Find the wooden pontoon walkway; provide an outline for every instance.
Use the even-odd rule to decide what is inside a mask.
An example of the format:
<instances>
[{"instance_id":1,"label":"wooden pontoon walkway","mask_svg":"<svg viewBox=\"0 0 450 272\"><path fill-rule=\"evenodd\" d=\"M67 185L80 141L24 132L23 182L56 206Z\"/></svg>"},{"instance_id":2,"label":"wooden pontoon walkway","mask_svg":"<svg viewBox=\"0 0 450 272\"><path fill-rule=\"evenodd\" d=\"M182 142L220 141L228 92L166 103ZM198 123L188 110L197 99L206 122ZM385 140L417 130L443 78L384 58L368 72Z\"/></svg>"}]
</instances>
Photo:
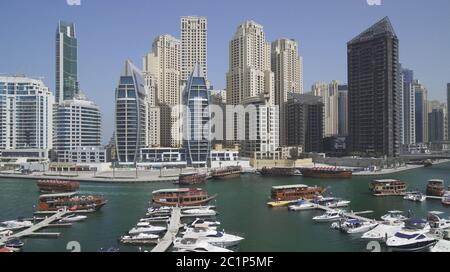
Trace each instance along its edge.
<instances>
[{"instance_id":1,"label":"wooden pontoon walkway","mask_svg":"<svg viewBox=\"0 0 450 272\"><path fill-rule=\"evenodd\" d=\"M63 218L66 214L71 212L66 210L62 210L57 212L51 216L46 218L40 222L24 230L14 234L0 238L0 246L5 244L8 240L30 236L52 237L56 237L59 236L59 233L38 233L39 230L47 227L51 226L51 223L59 220Z\"/></svg>"},{"instance_id":2,"label":"wooden pontoon walkway","mask_svg":"<svg viewBox=\"0 0 450 272\"><path fill-rule=\"evenodd\" d=\"M181 210L178 206L172 209L172 211L170 221L166 233L156 246L150 251L153 252L164 252L168 250L168 249L172 244L181 226L182 226L181 221Z\"/></svg>"}]
</instances>

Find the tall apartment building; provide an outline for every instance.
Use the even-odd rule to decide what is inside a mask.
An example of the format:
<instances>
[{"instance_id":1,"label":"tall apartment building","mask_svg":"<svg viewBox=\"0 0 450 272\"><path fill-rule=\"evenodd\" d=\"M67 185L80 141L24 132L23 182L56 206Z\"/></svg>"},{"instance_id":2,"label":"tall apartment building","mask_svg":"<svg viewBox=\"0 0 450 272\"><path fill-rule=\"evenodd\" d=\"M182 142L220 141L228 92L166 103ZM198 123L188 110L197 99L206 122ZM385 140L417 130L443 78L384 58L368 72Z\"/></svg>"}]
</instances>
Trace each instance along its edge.
<instances>
[{"instance_id":1,"label":"tall apartment building","mask_svg":"<svg viewBox=\"0 0 450 272\"><path fill-rule=\"evenodd\" d=\"M286 130L286 124L285 105L287 102L288 93L303 93L303 67L302 58L298 52L298 43L292 39L286 39L282 38L272 42L271 49L271 68L274 75L274 103L279 106L280 114L280 145L286 145L287 141L285 132Z\"/></svg>"},{"instance_id":2,"label":"tall apartment building","mask_svg":"<svg viewBox=\"0 0 450 272\"><path fill-rule=\"evenodd\" d=\"M405 68L402 70L403 92L403 139L402 144L409 145L416 143L416 131L415 108L416 110L415 92L413 87L414 81L414 75L413 71Z\"/></svg>"},{"instance_id":3,"label":"tall apartment building","mask_svg":"<svg viewBox=\"0 0 450 272\"><path fill-rule=\"evenodd\" d=\"M102 133L102 119L99 107L79 92L73 99L61 101L55 109L54 116L54 148L58 162L106 162L106 151L101 147ZM89 156L82 159L80 152L88 152L89 150Z\"/></svg>"},{"instance_id":4,"label":"tall apartment building","mask_svg":"<svg viewBox=\"0 0 450 272\"><path fill-rule=\"evenodd\" d=\"M180 87L181 67L180 57L181 49L181 44L179 40L167 34L157 37L154 41L152 47L152 51L143 58L143 73L147 87L154 98L150 98L153 109L155 115L158 107L160 112L159 126L160 132L160 145L167 147L180 147L181 145L181 103L182 103ZM149 123L154 123L159 120L150 120Z\"/></svg>"},{"instance_id":5,"label":"tall apartment building","mask_svg":"<svg viewBox=\"0 0 450 272\"><path fill-rule=\"evenodd\" d=\"M229 45L229 69L227 73L227 104L236 105L242 104L243 100L250 97L254 97L262 95L267 98L270 104L274 105L274 75L271 69L271 49L270 44L266 40L264 31L262 26L252 21L246 21L239 26L234 36Z\"/></svg>"},{"instance_id":6,"label":"tall apartment building","mask_svg":"<svg viewBox=\"0 0 450 272\"><path fill-rule=\"evenodd\" d=\"M428 134L428 92L426 88L421 84L419 80L414 80L413 84L413 88L415 96L415 116L416 138L416 143L428 143L429 139Z\"/></svg>"},{"instance_id":7,"label":"tall apartment building","mask_svg":"<svg viewBox=\"0 0 450 272\"><path fill-rule=\"evenodd\" d=\"M389 19L385 17L347 43L348 54L349 116L349 144L350 152L363 155L395 157L399 155L400 135L400 110L401 78L399 59L399 41Z\"/></svg>"},{"instance_id":8,"label":"tall apartment building","mask_svg":"<svg viewBox=\"0 0 450 272\"><path fill-rule=\"evenodd\" d=\"M288 146L302 146L304 152L322 152L322 141L324 134L324 120L323 116L324 112L323 108L324 106L321 97L308 94L291 94L288 100L287 107L288 130L287 128L288 142Z\"/></svg>"},{"instance_id":9,"label":"tall apartment building","mask_svg":"<svg viewBox=\"0 0 450 272\"><path fill-rule=\"evenodd\" d=\"M227 74L227 81L226 85L227 95L227 104L232 105L243 105L244 100L255 97L264 99L269 106L274 105L274 74L271 70L271 49L270 44L266 40L264 31L262 26L252 21L246 21L239 26L234 36L229 45L229 68ZM241 128L238 126L243 126L242 120L239 120L236 115L229 115L227 112L227 135L226 139L228 143L237 143L242 135L239 135Z\"/></svg>"},{"instance_id":10,"label":"tall apartment building","mask_svg":"<svg viewBox=\"0 0 450 272\"><path fill-rule=\"evenodd\" d=\"M0 149L5 157L5 151L16 157L36 157L42 159L47 159L49 150L53 147L53 137L52 133L53 129L53 115L52 111L54 103L54 97L41 80L34 79L23 76L0 76Z\"/></svg>"},{"instance_id":11,"label":"tall apartment building","mask_svg":"<svg viewBox=\"0 0 450 272\"><path fill-rule=\"evenodd\" d=\"M192 73L195 65L197 64L201 66L203 75L207 78L207 32L208 30L206 17L192 16L183 16L181 19L181 80L185 82L188 80Z\"/></svg>"},{"instance_id":12,"label":"tall apartment building","mask_svg":"<svg viewBox=\"0 0 450 272\"><path fill-rule=\"evenodd\" d=\"M131 63L131 61L127 60L119 80L118 86L115 92L116 105L115 114L115 136L117 159L120 164L134 164L138 161L140 149L146 145L147 133L146 129L147 117L146 89L143 76L140 70Z\"/></svg>"},{"instance_id":13,"label":"tall apartment building","mask_svg":"<svg viewBox=\"0 0 450 272\"><path fill-rule=\"evenodd\" d=\"M77 58L77 39L75 33L75 25L72 23L60 21L58 24L56 34L56 80L55 78L56 86L56 103L59 103L65 100L69 100L75 97L78 93Z\"/></svg>"}]
</instances>

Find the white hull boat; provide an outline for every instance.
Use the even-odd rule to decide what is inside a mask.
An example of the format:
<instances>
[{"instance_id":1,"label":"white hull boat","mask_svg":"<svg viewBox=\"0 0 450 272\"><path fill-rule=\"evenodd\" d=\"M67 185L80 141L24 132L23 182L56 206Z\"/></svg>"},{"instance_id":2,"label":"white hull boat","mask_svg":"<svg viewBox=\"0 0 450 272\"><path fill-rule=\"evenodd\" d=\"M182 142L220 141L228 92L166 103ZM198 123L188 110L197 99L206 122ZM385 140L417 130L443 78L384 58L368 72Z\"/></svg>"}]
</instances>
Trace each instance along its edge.
<instances>
[{"instance_id":1,"label":"white hull boat","mask_svg":"<svg viewBox=\"0 0 450 272\"><path fill-rule=\"evenodd\" d=\"M188 228L184 234L183 238L192 238L196 239L200 241L205 241L213 245L221 247L229 247L234 246L240 243L244 238L234 235L228 234L224 232L212 230L211 229L205 230L200 230L196 229Z\"/></svg>"},{"instance_id":2,"label":"white hull boat","mask_svg":"<svg viewBox=\"0 0 450 272\"><path fill-rule=\"evenodd\" d=\"M69 223L82 221L86 219L87 217L88 216L80 215L70 215L60 220L59 221L63 223Z\"/></svg>"},{"instance_id":3,"label":"white hull boat","mask_svg":"<svg viewBox=\"0 0 450 272\"><path fill-rule=\"evenodd\" d=\"M202 208L198 209L190 209L182 211L183 214L190 215L195 215L210 216L214 216L218 213L215 211L207 208L205 209Z\"/></svg>"},{"instance_id":4,"label":"white hull boat","mask_svg":"<svg viewBox=\"0 0 450 272\"><path fill-rule=\"evenodd\" d=\"M177 238L174 242L174 248L178 252L232 252L232 251L222 247L215 246L205 241L199 241L198 239L192 238Z\"/></svg>"},{"instance_id":5,"label":"white hull boat","mask_svg":"<svg viewBox=\"0 0 450 272\"><path fill-rule=\"evenodd\" d=\"M338 220L342 219L342 211L335 210L337 211L327 211L325 214L318 216L313 217L313 220L317 222L327 222L340 221Z\"/></svg>"},{"instance_id":6,"label":"white hull boat","mask_svg":"<svg viewBox=\"0 0 450 272\"><path fill-rule=\"evenodd\" d=\"M142 233L140 233L140 234L132 236L131 235L127 235L123 236L120 238L120 242L124 243L133 244L138 244L157 243L159 239L159 236L154 234Z\"/></svg>"},{"instance_id":7,"label":"white hull boat","mask_svg":"<svg viewBox=\"0 0 450 272\"><path fill-rule=\"evenodd\" d=\"M14 231L30 227L34 224L30 221L11 220L9 221L7 221L0 223L0 231L2 231L9 230Z\"/></svg>"},{"instance_id":8,"label":"white hull boat","mask_svg":"<svg viewBox=\"0 0 450 272\"><path fill-rule=\"evenodd\" d=\"M387 239L386 244L391 250L396 251L418 251L427 249L435 245L438 240L434 237L432 237L429 233L431 229L427 221L423 220L418 220L408 220L405 224L405 228L404 228L396 233L391 237Z\"/></svg>"},{"instance_id":9,"label":"white hull boat","mask_svg":"<svg viewBox=\"0 0 450 272\"><path fill-rule=\"evenodd\" d=\"M189 225L194 228L198 227L209 228L216 228L222 224L218 221L209 221L198 218Z\"/></svg>"},{"instance_id":10,"label":"white hull boat","mask_svg":"<svg viewBox=\"0 0 450 272\"><path fill-rule=\"evenodd\" d=\"M137 226L131 229L128 233L131 235L137 235L142 233L149 234L153 234L160 233L166 231L166 227L158 226L147 225L145 226ZM140 224L139 222L138 225Z\"/></svg>"},{"instance_id":11,"label":"white hull boat","mask_svg":"<svg viewBox=\"0 0 450 272\"><path fill-rule=\"evenodd\" d=\"M404 196L404 199L407 200L418 202L422 202L426 200L426 196L420 193L417 193L413 192L415 193L410 193Z\"/></svg>"},{"instance_id":12,"label":"white hull boat","mask_svg":"<svg viewBox=\"0 0 450 272\"><path fill-rule=\"evenodd\" d=\"M380 217L384 221L394 222L397 221L403 221L409 219L405 216L404 216L402 211L388 211L388 213Z\"/></svg>"},{"instance_id":13,"label":"white hull boat","mask_svg":"<svg viewBox=\"0 0 450 272\"><path fill-rule=\"evenodd\" d=\"M288 209L289 210L294 211L311 210L316 208L316 204L304 201L300 201L294 204L289 206Z\"/></svg>"},{"instance_id":14,"label":"white hull boat","mask_svg":"<svg viewBox=\"0 0 450 272\"><path fill-rule=\"evenodd\" d=\"M399 231L403 229L405 225L403 221L399 221L395 222L384 222L380 224L379 224L374 228L364 233L361 238L363 239L381 241L385 241L389 238L393 236Z\"/></svg>"},{"instance_id":15,"label":"white hull boat","mask_svg":"<svg viewBox=\"0 0 450 272\"><path fill-rule=\"evenodd\" d=\"M348 234L354 234L366 232L376 227L378 224L377 222L363 221L356 219L349 219L349 220L338 222L334 222L331 227L335 229L337 229Z\"/></svg>"}]
</instances>

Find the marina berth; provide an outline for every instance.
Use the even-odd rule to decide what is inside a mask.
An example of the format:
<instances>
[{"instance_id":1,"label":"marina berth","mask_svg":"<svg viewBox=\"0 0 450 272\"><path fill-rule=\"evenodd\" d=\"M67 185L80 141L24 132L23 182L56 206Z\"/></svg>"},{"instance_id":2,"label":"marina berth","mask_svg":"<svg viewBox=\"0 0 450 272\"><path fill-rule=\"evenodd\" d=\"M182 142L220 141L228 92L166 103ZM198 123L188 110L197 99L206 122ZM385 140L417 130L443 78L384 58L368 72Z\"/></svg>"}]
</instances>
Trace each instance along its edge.
<instances>
[{"instance_id":1,"label":"marina berth","mask_svg":"<svg viewBox=\"0 0 450 272\"><path fill-rule=\"evenodd\" d=\"M66 209L71 212L78 211L84 211L91 212L99 210L103 206L108 202L102 196L90 195L81 195L74 192L72 193L48 194L42 195L39 197L38 210L39 212L48 211L53 212L62 209Z\"/></svg>"},{"instance_id":2,"label":"marina berth","mask_svg":"<svg viewBox=\"0 0 450 272\"><path fill-rule=\"evenodd\" d=\"M199 208L197 209L192 209L184 210L183 209L182 214L192 215L203 216L214 216L218 213L216 211L209 208Z\"/></svg>"},{"instance_id":3,"label":"marina berth","mask_svg":"<svg viewBox=\"0 0 450 272\"><path fill-rule=\"evenodd\" d=\"M235 178L240 176L242 172L242 167L240 166L229 166L224 168L214 169L211 173L211 177L215 179Z\"/></svg>"},{"instance_id":4,"label":"marina berth","mask_svg":"<svg viewBox=\"0 0 450 272\"><path fill-rule=\"evenodd\" d=\"M218 195L209 196L207 192L199 188L179 188L175 189L167 189L157 190L152 192L152 205L171 206L195 206L202 205L206 204L215 198Z\"/></svg>"},{"instance_id":5,"label":"marina berth","mask_svg":"<svg viewBox=\"0 0 450 272\"><path fill-rule=\"evenodd\" d=\"M375 196L401 196L405 195L407 187L406 183L402 181L394 179L384 179L380 180L375 180L370 183L369 184L369 188Z\"/></svg>"},{"instance_id":6,"label":"marina berth","mask_svg":"<svg viewBox=\"0 0 450 272\"><path fill-rule=\"evenodd\" d=\"M429 196L435 196L440 197L444 196L446 191L445 186L444 180L440 179L429 179L428 182L426 190L426 194Z\"/></svg>"},{"instance_id":7,"label":"marina berth","mask_svg":"<svg viewBox=\"0 0 450 272\"><path fill-rule=\"evenodd\" d=\"M305 177L315 178L340 179L344 179L351 178L352 176L352 172L351 170L339 169L335 167L317 167L313 168L304 168L300 169L301 174Z\"/></svg>"},{"instance_id":8,"label":"marina berth","mask_svg":"<svg viewBox=\"0 0 450 272\"><path fill-rule=\"evenodd\" d=\"M38 188L41 193L59 193L70 192L74 192L78 190L80 186L79 182L75 181L63 180L53 179L50 179L46 180L38 180L37 183Z\"/></svg>"},{"instance_id":9,"label":"marina berth","mask_svg":"<svg viewBox=\"0 0 450 272\"><path fill-rule=\"evenodd\" d=\"M316 187L311 187L306 185L300 184L295 185L291 185L277 186L272 187L271 194L271 202L268 203L268 205L273 207L286 206L292 203L302 199L307 200L311 200L321 194L324 190L323 188L315 186Z\"/></svg>"},{"instance_id":10,"label":"marina berth","mask_svg":"<svg viewBox=\"0 0 450 272\"><path fill-rule=\"evenodd\" d=\"M151 226L149 222L140 222L127 233L131 235L136 235L141 233L154 234L160 233L166 231L167 229L166 227L158 226L153 226L152 224Z\"/></svg>"}]
</instances>

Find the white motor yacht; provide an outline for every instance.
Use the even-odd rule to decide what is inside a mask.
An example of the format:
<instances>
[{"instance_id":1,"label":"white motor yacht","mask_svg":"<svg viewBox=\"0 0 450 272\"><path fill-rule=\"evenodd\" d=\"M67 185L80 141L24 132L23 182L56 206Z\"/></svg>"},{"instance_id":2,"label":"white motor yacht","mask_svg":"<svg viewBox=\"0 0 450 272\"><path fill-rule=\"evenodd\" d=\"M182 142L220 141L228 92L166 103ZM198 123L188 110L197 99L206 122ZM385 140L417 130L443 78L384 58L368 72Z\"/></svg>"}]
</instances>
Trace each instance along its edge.
<instances>
[{"instance_id":1,"label":"white motor yacht","mask_svg":"<svg viewBox=\"0 0 450 272\"><path fill-rule=\"evenodd\" d=\"M403 221L407 219L409 219L405 216L404 216L402 211L394 210L392 211L388 211L388 213L380 217L384 221Z\"/></svg>"},{"instance_id":2,"label":"white motor yacht","mask_svg":"<svg viewBox=\"0 0 450 272\"><path fill-rule=\"evenodd\" d=\"M71 214L59 220L59 222L67 223L83 221L84 220L88 217L87 216L81 215Z\"/></svg>"},{"instance_id":3,"label":"white motor yacht","mask_svg":"<svg viewBox=\"0 0 450 272\"><path fill-rule=\"evenodd\" d=\"M387 239L386 244L388 247L394 251L417 251L426 249L431 247L435 245L438 240L428 234L430 230L430 226L426 220L418 219L411 219L405 222L405 227L401 230L396 233L391 237Z\"/></svg>"},{"instance_id":4,"label":"white motor yacht","mask_svg":"<svg viewBox=\"0 0 450 272\"><path fill-rule=\"evenodd\" d=\"M187 228L184 234L183 238L194 238L200 241L205 241L213 245L223 247L229 247L234 246L240 243L245 238L238 236L234 235L225 233L225 232L208 229Z\"/></svg>"},{"instance_id":5,"label":"white motor yacht","mask_svg":"<svg viewBox=\"0 0 450 272\"><path fill-rule=\"evenodd\" d=\"M129 232L130 235L135 235L141 233L158 233L166 231L166 227L158 226L153 226L148 222L140 222L135 226L137 227L132 228Z\"/></svg>"},{"instance_id":6,"label":"white motor yacht","mask_svg":"<svg viewBox=\"0 0 450 272\"><path fill-rule=\"evenodd\" d=\"M318 216L313 217L313 220L317 222L329 222L336 221L340 220L343 216L342 215L343 211L337 210L330 210L325 213L325 214Z\"/></svg>"},{"instance_id":7,"label":"white motor yacht","mask_svg":"<svg viewBox=\"0 0 450 272\"><path fill-rule=\"evenodd\" d=\"M190 215L195 215L210 216L214 216L218 213L216 211L208 208L199 208L197 209L189 209L182 211L183 214Z\"/></svg>"},{"instance_id":8,"label":"white motor yacht","mask_svg":"<svg viewBox=\"0 0 450 272\"><path fill-rule=\"evenodd\" d=\"M384 221L371 230L368 231L363 234L361 238L363 239L381 241L385 241L396 233L404 228L405 224L403 221Z\"/></svg>"},{"instance_id":9,"label":"white motor yacht","mask_svg":"<svg viewBox=\"0 0 450 272\"><path fill-rule=\"evenodd\" d=\"M301 200L290 206L289 205L288 210L295 211L307 210L311 210L316 208L316 204L302 200Z\"/></svg>"},{"instance_id":10,"label":"white motor yacht","mask_svg":"<svg viewBox=\"0 0 450 272\"><path fill-rule=\"evenodd\" d=\"M424 194L417 192L413 192L406 194L404 197L405 200L415 201L416 202L422 202L426 200L426 196Z\"/></svg>"},{"instance_id":11,"label":"white motor yacht","mask_svg":"<svg viewBox=\"0 0 450 272\"><path fill-rule=\"evenodd\" d=\"M1 238L12 235L13 233L13 231L9 230L2 230L4 231L0 231L0 238Z\"/></svg>"},{"instance_id":12,"label":"white motor yacht","mask_svg":"<svg viewBox=\"0 0 450 272\"><path fill-rule=\"evenodd\" d=\"M0 224L0 231L2 231L9 230L14 231L30 227L34 224L30 221L12 220L9 221L5 221L1 223Z\"/></svg>"},{"instance_id":13,"label":"white motor yacht","mask_svg":"<svg viewBox=\"0 0 450 272\"><path fill-rule=\"evenodd\" d=\"M178 238L174 240L174 248L178 252L231 252L233 251L221 247L215 246L205 241L199 241L198 239L192 238Z\"/></svg>"},{"instance_id":14,"label":"white motor yacht","mask_svg":"<svg viewBox=\"0 0 450 272\"><path fill-rule=\"evenodd\" d=\"M430 211L428 214L427 219L428 223L429 223L431 228L434 229L440 229L442 230L450 228L450 219L441 218L441 215L445 213L438 211Z\"/></svg>"},{"instance_id":15,"label":"white motor yacht","mask_svg":"<svg viewBox=\"0 0 450 272\"><path fill-rule=\"evenodd\" d=\"M125 243L137 243L135 244L142 243L156 243L159 238L159 236L155 234L144 233L140 233L136 235L127 235L123 236L120 238L120 242Z\"/></svg>"},{"instance_id":16,"label":"white motor yacht","mask_svg":"<svg viewBox=\"0 0 450 272\"><path fill-rule=\"evenodd\" d=\"M345 220L340 220L342 221L332 223L331 227L334 229L337 229L348 234L353 234L366 232L374 228L378 225L378 223L374 221L364 221L357 219L349 219Z\"/></svg>"}]
</instances>

